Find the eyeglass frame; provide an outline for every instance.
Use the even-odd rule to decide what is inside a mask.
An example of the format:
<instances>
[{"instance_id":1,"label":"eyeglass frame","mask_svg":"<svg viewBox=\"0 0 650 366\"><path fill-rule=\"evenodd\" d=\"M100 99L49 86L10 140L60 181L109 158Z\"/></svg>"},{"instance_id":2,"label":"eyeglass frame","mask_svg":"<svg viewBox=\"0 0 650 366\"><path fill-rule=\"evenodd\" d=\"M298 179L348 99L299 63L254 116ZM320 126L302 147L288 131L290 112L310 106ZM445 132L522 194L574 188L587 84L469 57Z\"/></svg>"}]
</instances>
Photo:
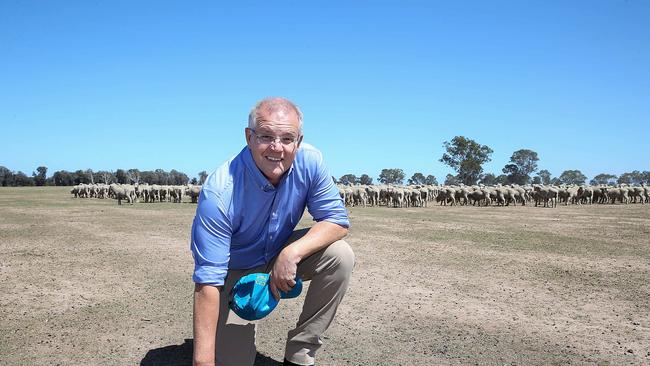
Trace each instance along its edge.
<instances>
[{"instance_id":1,"label":"eyeglass frame","mask_svg":"<svg viewBox=\"0 0 650 366\"><path fill-rule=\"evenodd\" d=\"M287 147L291 145L292 144L297 144L301 140L302 136L303 135L301 135L294 137L292 135L293 141L286 143L282 142L283 137L267 135L258 135L255 129L249 128L247 129L251 131L255 137L257 143L261 145L266 145L271 146L269 145L279 143L280 146ZM274 139L272 141L266 142L261 141L262 137L269 137Z\"/></svg>"}]
</instances>

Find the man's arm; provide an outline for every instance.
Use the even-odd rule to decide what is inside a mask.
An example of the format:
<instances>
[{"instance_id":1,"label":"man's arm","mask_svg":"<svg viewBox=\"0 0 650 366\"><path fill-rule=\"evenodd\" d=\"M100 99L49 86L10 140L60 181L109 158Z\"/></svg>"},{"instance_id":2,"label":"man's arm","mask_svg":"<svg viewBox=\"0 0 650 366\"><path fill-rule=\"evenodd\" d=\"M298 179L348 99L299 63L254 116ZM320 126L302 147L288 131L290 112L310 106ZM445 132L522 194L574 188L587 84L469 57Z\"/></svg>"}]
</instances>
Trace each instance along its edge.
<instances>
[{"instance_id":1,"label":"man's arm","mask_svg":"<svg viewBox=\"0 0 650 366\"><path fill-rule=\"evenodd\" d=\"M193 344L194 348L193 357L193 362L194 366L215 365L215 351L216 331L219 315L220 297L221 287L217 287L201 284L195 284L194 297L193 322L193 329L194 339Z\"/></svg>"},{"instance_id":2,"label":"man's arm","mask_svg":"<svg viewBox=\"0 0 650 366\"><path fill-rule=\"evenodd\" d=\"M285 292L289 291L295 284L295 278L298 264L301 260L339 240L347 235L348 229L337 224L326 221L320 221L315 224L303 237L287 246L280 252L272 270L270 287L274 295L278 300L280 297L278 290Z\"/></svg>"}]
</instances>

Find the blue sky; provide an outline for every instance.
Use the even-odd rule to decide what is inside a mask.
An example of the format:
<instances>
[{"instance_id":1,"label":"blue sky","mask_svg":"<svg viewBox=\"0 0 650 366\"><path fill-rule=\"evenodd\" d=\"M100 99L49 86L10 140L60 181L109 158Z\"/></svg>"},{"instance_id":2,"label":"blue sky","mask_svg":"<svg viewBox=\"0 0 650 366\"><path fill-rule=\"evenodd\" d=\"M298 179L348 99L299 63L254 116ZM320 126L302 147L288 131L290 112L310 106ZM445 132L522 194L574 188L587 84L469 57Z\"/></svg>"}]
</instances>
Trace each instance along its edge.
<instances>
[{"instance_id":1,"label":"blue sky","mask_svg":"<svg viewBox=\"0 0 650 366\"><path fill-rule=\"evenodd\" d=\"M442 143L462 134L495 150L484 171L499 173L516 149L531 149L539 153L539 166L557 176L567 169L579 169L590 178L601 172L618 174L634 170L650 170L647 144L650 127L650 2L637 0L587 1L286 1L266 2L240 1L227 4L211 1L33 1L1 0L0 5L0 165L29 174L42 164L48 167L48 176L57 170L176 169L195 177L200 170L211 171L242 148L247 115L254 102L266 96L286 96L303 109L305 140L323 151L333 176L368 174L376 179L382 168L402 168L409 178L415 172L435 175L440 182L451 169L438 161L443 153Z\"/></svg>"}]
</instances>

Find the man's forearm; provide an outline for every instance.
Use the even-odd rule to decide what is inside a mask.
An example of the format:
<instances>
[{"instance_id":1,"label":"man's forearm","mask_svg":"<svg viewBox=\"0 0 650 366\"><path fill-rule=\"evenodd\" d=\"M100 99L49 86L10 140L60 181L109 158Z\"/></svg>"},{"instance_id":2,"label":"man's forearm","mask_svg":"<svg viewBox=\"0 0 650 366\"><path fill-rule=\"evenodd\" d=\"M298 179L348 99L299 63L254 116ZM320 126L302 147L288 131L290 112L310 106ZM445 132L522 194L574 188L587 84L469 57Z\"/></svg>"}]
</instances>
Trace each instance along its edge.
<instances>
[{"instance_id":1,"label":"man's forearm","mask_svg":"<svg viewBox=\"0 0 650 366\"><path fill-rule=\"evenodd\" d=\"M214 365L215 359L215 351L216 331L219 314L220 298L220 288L208 285L195 284L193 318L194 348L193 361L195 366L204 365Z\"/></svg>"},{"instance_id":2,"label":"man's forearm","mask_svg":"<svg viewBox=\"0 0 650 366\"><path fill-rule=\"evenodd\" d=\"M334 242L341 239L347 235L348 229L337 224L325 221L322 221L317 223L300 239L290 245L294 249L301 260L322 249L325 248Z\"/></svg>"}]
</instances>

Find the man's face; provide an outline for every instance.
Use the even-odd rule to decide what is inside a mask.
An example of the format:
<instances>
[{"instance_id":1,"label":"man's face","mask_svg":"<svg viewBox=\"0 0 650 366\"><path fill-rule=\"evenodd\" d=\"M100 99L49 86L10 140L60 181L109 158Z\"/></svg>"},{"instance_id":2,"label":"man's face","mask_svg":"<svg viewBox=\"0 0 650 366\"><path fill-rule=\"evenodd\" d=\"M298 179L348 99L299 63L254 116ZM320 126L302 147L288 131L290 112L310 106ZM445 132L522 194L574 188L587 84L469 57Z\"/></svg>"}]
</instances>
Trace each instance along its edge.
<instances>
[{"instance_id":1,"label":"man's face","mask_svg":"<svg viewBox=\"0 0 650 366\"><path fill-rule=\"evenodd\" d=\"M302 138L299 129L299 120L297 114L293 111L278 110L272 112L268 112L262 109L258 114L257 119L257 126L254 131L248 128L245 130L248 147L250 148L254 161L259 169L269 181L272 185L277 185L285 172L290 168ZM272 143L263 141L269 137L276 138ZM286 141L290 139L295 139L294 143L284 144L282 140Z\"/></svg>"}]
</instances>

